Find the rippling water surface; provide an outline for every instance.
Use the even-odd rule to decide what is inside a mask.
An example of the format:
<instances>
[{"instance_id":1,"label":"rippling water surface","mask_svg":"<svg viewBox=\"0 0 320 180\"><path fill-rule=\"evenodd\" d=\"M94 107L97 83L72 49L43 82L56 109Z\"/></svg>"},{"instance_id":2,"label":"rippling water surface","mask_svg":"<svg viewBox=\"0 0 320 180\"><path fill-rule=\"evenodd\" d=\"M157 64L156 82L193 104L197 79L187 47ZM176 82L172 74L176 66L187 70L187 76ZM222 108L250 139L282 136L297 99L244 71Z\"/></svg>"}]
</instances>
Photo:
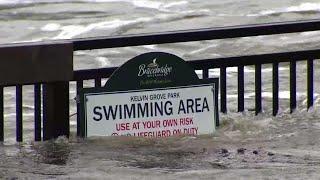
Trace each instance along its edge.
<instances>
[{"instance_id":1,"label":"rippling water surface","mask_svg":"<svg viewBox=\"0 0 320 180\"><path fill-rule=\"evenodd\" d=\"M29 86L24 86L24 136L25 142L19 145L15 143L15 92L13 87L5 88L5 144L0 146L0 178L26 177L32 179L46 178L103 179L213 179L236 179L240 177L246 179L319 179L320 160L319 147L320 130L319 111L319 62L315 60L315 83L314 108L306 112L306 62L297 63L297 88L298 108L294 114L289 114L289 69L286 63L280 63L280 114L276 117L271 117L272 81L272 67L264 64L262 73L263 83L263 113L257 117L250 111L254 106L254 68L249 66L245 68L245 106L250 110L242 114L236 113L237 101L237 68L227 68L228 104L228 115L222 115L222 126L213 137L178 137L166 139L147 139L109 138L80 140L73 137L68 140L61 138L55 142L33 143L33 89ZM188 1L180 0L155 1L151 0L36 0L0 0L0 44L63 39L145 33L226 26L311 19L320 18L320 4L318 0L237 0L213 1L193 0ZM320 31L279 35L237 38L231 39L118 48L75 52L74 61L74 69L83 69L118 66L137 55L152 51L162 51L175 54L187 60L288 51L319 48ZM75 84L72 82L70 95L72 135L75 130ZM209 75L215 77L219 76L219 71L212 69ZM92 86L94 82L86 81L85 86Z\"/></svg>"}]
</instances>

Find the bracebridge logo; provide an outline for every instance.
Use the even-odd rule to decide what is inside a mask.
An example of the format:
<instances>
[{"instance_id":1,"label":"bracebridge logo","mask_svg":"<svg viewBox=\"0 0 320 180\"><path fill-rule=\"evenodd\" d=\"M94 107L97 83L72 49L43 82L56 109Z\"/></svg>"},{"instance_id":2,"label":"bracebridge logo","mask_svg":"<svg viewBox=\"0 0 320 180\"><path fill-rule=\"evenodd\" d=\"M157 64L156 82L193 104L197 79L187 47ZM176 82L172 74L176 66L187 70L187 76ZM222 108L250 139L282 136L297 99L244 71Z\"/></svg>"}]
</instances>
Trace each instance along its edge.
<instances>
[{"instance_id":1,"label":"bracebridge logo","mask_svg":"<svg viewBox=\"0 0 320 180\"><path fill-rule=\"evenodd\" d=\"M138 75L140 77L146 75L148 77L163 77L169 75L172 71L172 67L167 65L167 64L164 66L159 66L156 61L158 60L156 58L151 61L153 62L147 65L146 64L142 64L139 66L139 70Z\"/></svg>"}]
</instances>

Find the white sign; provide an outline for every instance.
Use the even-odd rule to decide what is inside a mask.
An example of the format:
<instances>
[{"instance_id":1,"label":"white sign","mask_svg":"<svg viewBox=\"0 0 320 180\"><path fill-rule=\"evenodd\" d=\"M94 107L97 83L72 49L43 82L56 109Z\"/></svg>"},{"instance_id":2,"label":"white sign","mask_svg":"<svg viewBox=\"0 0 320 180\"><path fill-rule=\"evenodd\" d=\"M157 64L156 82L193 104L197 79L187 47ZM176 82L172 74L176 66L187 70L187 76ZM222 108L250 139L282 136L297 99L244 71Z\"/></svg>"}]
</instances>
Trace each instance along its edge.
<instances>
[{"instance_id":1,"label":"white sign","mask_svg":"<svg viewBox=\"0 0 320 180\"><path fill-rule=\"evenodd\" d=\"M92 93L85 94L85 110L86 136L118 136L122 135L144 137L166 137L176 135L187 134L191 135L212 134L215 130L215 98L213 90L214 86L211 84L204 84L195 86L177 87L161 89L156 89L133 91Z\"/></svg>"}]
</instances>

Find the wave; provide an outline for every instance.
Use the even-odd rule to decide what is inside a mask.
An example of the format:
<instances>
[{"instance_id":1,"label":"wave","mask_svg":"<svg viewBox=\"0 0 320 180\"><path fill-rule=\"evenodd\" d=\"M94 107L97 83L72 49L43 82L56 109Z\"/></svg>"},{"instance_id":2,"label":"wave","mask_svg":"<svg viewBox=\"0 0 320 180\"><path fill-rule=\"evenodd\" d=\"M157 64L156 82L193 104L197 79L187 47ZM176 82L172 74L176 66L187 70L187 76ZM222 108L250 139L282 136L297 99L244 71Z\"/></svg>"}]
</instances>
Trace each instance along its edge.
<instances>
[{"instance_id":1,"label":"wave","mask_svg":"<svg viewBox=\"0 0 320 180\"><path fill-rule=\"evenodd\" d=\"M50 39L69 39L91 31L95 29L114 29L130 25L147 22L151 20L153 18L136 18L138 19L130 20L121 20L117 19L110 21L106 21L97 23L93 23L86 26L80 25L73 25L61 26L58 24L48 24L43 27L42 30L47 30L54 31L61 30L61 32L56 36Z\"/></svg>"},{"instance_id":2,"label":"wave","mask_svg":"<svg viewBox=\"0 0 320 180\"><path fill-rule=\"evenodd\" d=\"M5 5L20 4L29 4L44 3L54 3L69 2L66 0L0 0L0 5Z\"/></svg>"},{"instance_id":3,"label":"wave","mask_svg":"<svg viewBox=\"0 0 320 180\"><path fill-rule=\"evenodd\" d=\"M303 3L298 6L292 6L285 9L287 13L288 12L320 12L320 3Z\"/></svg>"},{"instance_id":4,"label":"wave","mask_svg":"<svg viewBox=\"0 0 320 180\"><path fill-rule=\"evenodd\" d=\"M274 9L268 10L264 10L256 14L249 14L246 16L277 16L286 13L291 13L306 14L310 14L319 13L320 11L320 3L301 3L300 5L287 7L285 8Z\"/></svg>"},{"instance_id":5,"label":"wave","mask_svg":"<svg viewBox=\"0 0 320 180\"><path fill-rule=\"evenodd\" d=\"M204 9L203 10L193 11L183 11L179 13L169 14L160 14L154 17L142 17L134 19L128 20L115 19L113 20L99 22L86 25L68 25L64 26L60 24L56 23L49 23L40 28L41 31L48 32L59 32L58 34L50 39L70 39L89 32L95 30L100 30L113 29L114 31L123 33L124 30L128 30L140 24L147 23L154 23L174 21L186 18L192 18L196 17L207 16L209 11Z\"/></svg>"},{"instance_id":6,"label":"wave","mask_svg":"<svg viewBox=\"0 0 320 180\"><path fill-rule=\"evenodd\" d=\"M188 1L177 1L168 3L159 1L149 0L0 0L0 5L15 5L20 4L18 5L29 4L48 3L71 3L69 2L78 3L106 3L119 2L123 2L132 4L136 7L145 8L157 9L161 9L165 10L172 7L184 5L188 4Z\"/></svg>"},{"instance_id":7,"label":"wave","mask_svg":"<svg viewBox=\"0 0 320 180\"><path fill-rule=\"evenodd\" d=\"M156 9L166 11L170 8L177 7L175 6L180 6L188 4L188 1L177 1L169 3L159 1L145 0L84 0L84 2L124 2L133 4L136 7L145 8Z\"/></svg>"}]
</instances>

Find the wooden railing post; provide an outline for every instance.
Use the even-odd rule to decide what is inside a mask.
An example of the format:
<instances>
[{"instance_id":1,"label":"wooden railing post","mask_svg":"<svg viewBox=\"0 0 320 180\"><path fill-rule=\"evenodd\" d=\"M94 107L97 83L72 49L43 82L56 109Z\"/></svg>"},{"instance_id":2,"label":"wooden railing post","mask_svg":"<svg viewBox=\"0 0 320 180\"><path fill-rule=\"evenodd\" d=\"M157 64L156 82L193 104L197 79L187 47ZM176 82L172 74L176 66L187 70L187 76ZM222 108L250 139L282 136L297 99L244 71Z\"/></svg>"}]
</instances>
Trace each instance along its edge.
<instances>
[{"instance_id":1,"label":"wooden railing post","mask_svg":"<svg viewBox=\"0 0 320 180\"><path fill-rule=\"evenodd\" d=\"M43 140L47 140L61 136L65 136L69 137L69 129L70 125L69 120L69 82L54 82L50 83L45 83L43 86Z\"/></svg>"}]
</instances>

